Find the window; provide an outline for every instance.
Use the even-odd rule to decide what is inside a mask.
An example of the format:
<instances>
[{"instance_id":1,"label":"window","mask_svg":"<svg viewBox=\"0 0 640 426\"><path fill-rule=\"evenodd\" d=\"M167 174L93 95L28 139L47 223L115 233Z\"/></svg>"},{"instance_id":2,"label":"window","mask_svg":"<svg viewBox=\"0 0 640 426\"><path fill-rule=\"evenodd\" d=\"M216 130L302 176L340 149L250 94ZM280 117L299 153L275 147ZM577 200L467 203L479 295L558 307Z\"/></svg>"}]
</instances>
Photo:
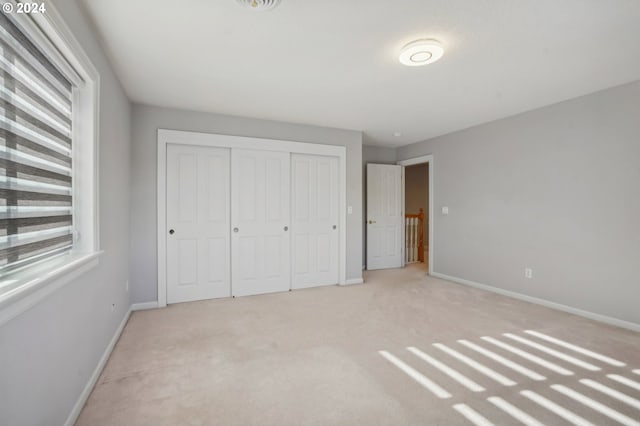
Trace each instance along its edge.
<instances>
[{"instance_id":1,"label":"window","mask_svg":"<svg viewBox=\"0 0 640 426\"><path fill-rule=\"evenodd\" d=\"M46 3L46 11L36 14L0 13L0 324L33 304L33 300L16 302L31 295L41 297L96 264L98 255L97 196L97 153L99 75L73 35L52 5Z\"/></svg>"},{"instance_id":2,"label":"window","mask_svg":"<svg viewBox=\"0 0 640 426\"><path fill-rule=\"evenodd\" d=\"M73 87L71 83L22 32L5 14L0 14L0 276L33 263L70 251L73 243L72 111Z\"/></svg>"}]
</instances>

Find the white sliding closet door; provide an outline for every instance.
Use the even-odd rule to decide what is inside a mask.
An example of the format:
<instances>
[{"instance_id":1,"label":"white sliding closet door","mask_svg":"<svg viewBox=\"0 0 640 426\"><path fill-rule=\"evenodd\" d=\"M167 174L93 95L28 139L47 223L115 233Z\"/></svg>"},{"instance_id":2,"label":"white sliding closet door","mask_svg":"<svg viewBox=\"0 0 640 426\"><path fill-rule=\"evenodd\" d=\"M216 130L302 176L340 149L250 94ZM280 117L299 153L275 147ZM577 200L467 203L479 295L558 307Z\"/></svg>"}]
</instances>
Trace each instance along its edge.
<instances>
[{"instance_id":1,"label":"white sliding closet door","mask_svg":"<svg viewBox=\"0 0 640 426\"><path fill-rule=\"evenodd\" d=\"M292 221L293 243L292 288L303 288L316 286L337 284L339 280L339 241L338 237L339 207L339 199L338 158L309 155L293 154L291 158L292 166Z\"/></svg>"},{"instance_id":2,"label":"white sliding closet door","mask_svg":"<svg viewBox=\"0 0 640 426\"><path fill-rule=\"evenodd\" d=\"M232 295L239 296L290 290L290 157L290 153L252 150L232 149L232 208L232 274L233 280Z\"/></svg>"},{"instance_id":3,"label":"white sliding closet door","mask_svg":"<svg viewBox=\"0 0 640 426\"><path fill-rule=\"evenodd\" d=\"M230 186L230 149L179 145L168 145L167 150L166 202L167 234L167 303L174 303L230 296L230 239L229 194Z\"/></svg>"}]
</instances>

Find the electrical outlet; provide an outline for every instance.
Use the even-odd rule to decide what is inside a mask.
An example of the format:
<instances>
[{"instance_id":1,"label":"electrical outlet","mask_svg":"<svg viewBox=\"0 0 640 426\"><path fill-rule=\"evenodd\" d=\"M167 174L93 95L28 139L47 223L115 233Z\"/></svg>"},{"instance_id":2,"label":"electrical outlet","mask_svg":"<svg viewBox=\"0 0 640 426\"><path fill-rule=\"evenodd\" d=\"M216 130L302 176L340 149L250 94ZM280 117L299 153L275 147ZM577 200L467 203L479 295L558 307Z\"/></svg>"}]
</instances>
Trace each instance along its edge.
<instances>
[{"instance_id":1,"label":"electrical outlet","mask_svg":"<svg viewBox=\"0 0 640 426\"><path fill-rule=\"evenodd\" d=\"M533 272L531 268L525 268L524 275L525 273L525 278L531 279L533 274Z\"/></svg>"}]
</instances>

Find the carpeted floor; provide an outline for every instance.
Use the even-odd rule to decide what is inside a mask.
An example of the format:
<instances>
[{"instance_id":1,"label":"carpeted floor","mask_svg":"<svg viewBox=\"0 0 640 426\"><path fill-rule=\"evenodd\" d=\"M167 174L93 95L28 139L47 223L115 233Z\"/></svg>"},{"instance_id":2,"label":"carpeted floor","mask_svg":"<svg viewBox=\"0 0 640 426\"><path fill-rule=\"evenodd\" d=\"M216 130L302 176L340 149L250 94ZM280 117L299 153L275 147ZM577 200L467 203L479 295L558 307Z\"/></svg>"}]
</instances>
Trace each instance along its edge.
<instances>
[{"instance_id":1,"label":"carpeted floor","mask_svg":"<svg viewBox=\"0 0 640 426\"><path fill-rule=\"evenodd\" d=\"M163 309L133 313L104 371L76 424L93 426L108 425L395 425L542 424L638 424L640 413L640 334L479 290L428 277L418 263L405 269L368 272L364 285L316 288L285 293L180 304Z\"/></svg>"}]
</instances>

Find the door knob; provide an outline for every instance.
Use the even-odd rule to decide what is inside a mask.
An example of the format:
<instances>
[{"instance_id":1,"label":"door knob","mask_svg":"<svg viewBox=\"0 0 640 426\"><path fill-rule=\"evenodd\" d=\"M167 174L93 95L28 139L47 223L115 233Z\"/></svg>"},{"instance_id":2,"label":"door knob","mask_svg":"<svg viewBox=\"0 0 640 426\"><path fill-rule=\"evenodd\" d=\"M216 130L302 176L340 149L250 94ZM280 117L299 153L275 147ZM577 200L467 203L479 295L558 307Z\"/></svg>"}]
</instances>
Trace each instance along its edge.
<instances>
[{"instance_id":1,"label":"door knob","mask_svg":"<svg viewBox=\"0 0 640 426\"><path fill-rule=\"evenodd\" d=\"M369 224L373 224L377 222L373 220L369 220L368 222Z\"/></svg>"},{"instance_id":2,"label":"door knob","mask_svg":"<svg viewBox=\"0 0 640 426\"><path fill-rule=\"evenodd\" d=\"M169 232L170 235L173 235L175 233L174 229L170 229Z\"/></svg>"},{"instance_id":3,"label":"door knob","mask_svg":"<svg viewBox=\"0 0 640 426\"><path fill-rule=\"evenodd\" d=\"M284 226L284 231L288 231L288 226Z\"/></svg>"},{"instance_id":4,"label":"door knob","mask_svg":"<svg viewBox=\"0 0 640 426\"><path fill-rule=\"evenodd\" d=\"M333 229L335 229L333 230L337 229L337 225L333 225L332 228Z\"/></svg>"},{"instance_id":5,"label":"door knob","mask_svg":"<svg viewBox=\"0 0 640 426\"><path fill-rule=\"evenodd\" d=\"M236 233L240 232L239 231L239 228L235 227L234 229L233 227L233 232Z\"/></svg>"}]
</instances>

